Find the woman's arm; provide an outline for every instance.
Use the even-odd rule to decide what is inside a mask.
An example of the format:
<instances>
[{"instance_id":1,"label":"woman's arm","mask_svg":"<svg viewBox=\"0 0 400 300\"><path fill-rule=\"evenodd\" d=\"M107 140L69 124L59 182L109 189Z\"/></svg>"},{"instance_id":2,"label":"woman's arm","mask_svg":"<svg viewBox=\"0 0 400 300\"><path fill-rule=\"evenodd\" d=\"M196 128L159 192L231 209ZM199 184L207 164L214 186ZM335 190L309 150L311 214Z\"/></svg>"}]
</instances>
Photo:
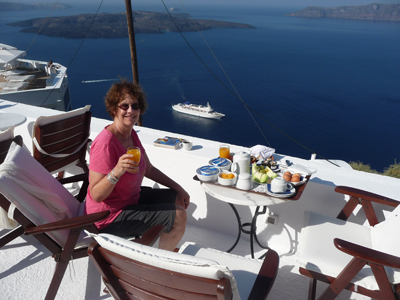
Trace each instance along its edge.
<instances>
[{"instance_id":1,"label":"woman's arm","mask_svg":"<svg viewBox=\"0 0 400 300\"><path fill-rule=\"evenodd\" d=\"M146 169L145 176L150 179L158 183L174 190L177 192L177 197L176 204L181 206L187 209L190 203L190 197L188 193L177 183L157 168L152 165L146 153L142 154L146 161Z\"/></svg>"},{"instance_id":2,"label":"woman's arm","mask_svg":"<svg viewBox=\"0 0 400 300\"><path fill-rule=\"evenodd\" d=\"M111 193L115 189L115 184L111 183L107 178L107 175L90 170L89 173L89 189L93 200L100 203L106 199ZM130 154L123 154L119 159L117 164L114 168L114 177L118 179L127 171L132 171L135 167L129 157L134 156Z\"/></svg>"},{"instance_id":3,"label":"woman's arm","mask_svg":"<svg viewBox=\"0 0 400 300\"><path fill-rule=\"evenodd\" d=\"M111 183L111 182L107 180L107 175L106 175L89 170L89 190L93 200L99 203L106 199L111 193L116 185L112 184Z\"/></svg>"}]
</instances>

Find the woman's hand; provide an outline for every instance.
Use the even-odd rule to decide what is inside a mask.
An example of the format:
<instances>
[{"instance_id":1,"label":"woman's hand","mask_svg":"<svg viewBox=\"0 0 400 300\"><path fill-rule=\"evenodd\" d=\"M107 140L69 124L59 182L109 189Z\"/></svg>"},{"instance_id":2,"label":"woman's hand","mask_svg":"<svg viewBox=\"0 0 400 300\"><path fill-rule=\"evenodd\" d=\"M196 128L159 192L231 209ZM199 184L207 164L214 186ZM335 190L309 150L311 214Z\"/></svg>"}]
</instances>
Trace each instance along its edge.
<instances>
[{"instance_id":1,"label":"woman's hand","mask_svg":"<svg viewBox=\"0 0 400 300\"><path fill-rule=\"evenodd\" d=\"M123 154L119 159L117 164L114 168L114 174L117 179L118 179L127 172L129 172L134 173L139 171L139 168L138 163L129 158L133 157L133 155L131 154Z\"/></svg>"},{"instance_id":2,"label":"woman's hand","mask_svg":"<svg viewBox=\"0 0 400 300\"><path fill-rule=\"evenodd\" d=\"M186 209L187 209L190 203L190 196L181 186L180 189L177 189L177 195L176 202L175 204L180 206Z\"/></svg>"}]
</instances>

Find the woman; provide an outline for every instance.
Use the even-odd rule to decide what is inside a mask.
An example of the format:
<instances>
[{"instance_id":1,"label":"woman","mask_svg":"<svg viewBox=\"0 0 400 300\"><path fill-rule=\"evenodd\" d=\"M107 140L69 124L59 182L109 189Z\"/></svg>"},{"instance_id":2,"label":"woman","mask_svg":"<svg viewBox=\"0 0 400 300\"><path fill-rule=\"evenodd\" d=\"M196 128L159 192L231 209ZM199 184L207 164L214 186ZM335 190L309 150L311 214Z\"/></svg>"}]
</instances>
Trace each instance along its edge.
<instances>
[{"instance_id":1,"label":"woman","mask_svg":"<svg viewBox=\"0 0 400 300\"><path fill-rule=\"evenodd\" d=\"M178 184L152 165L133 127L138 122L139 116L145 112L147 105L144 93L138 85L124 81L113 85L108 92L105 98L106 108L113 120L112 124L104 128L92 143L90 154L88 195L86 201L86 213L92 213L105 210L110 210L110 216L106 219L95 224L100 232L109 233L124 237L141 235L154 225L165 224L165 230L160 238L159 248L173 251L184 234L187 218L185 209L189 206L190 197L186 191ZM144 176L160 184L170 189L155 189L140 187ZM141 160L136 166L130 158L134 155L127 154L127 148L133 146L139 147L141 151Z\"/></svg>"}]
</instances>

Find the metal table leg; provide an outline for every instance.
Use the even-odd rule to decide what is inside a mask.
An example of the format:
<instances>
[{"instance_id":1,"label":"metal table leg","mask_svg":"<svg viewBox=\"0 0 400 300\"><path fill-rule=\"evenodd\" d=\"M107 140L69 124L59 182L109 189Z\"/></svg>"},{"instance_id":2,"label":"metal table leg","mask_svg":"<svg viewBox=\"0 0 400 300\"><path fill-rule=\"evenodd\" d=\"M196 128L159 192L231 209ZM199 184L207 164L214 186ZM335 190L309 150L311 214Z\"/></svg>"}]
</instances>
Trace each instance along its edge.
<instances>
[{"instance_id":1,"label":"metal table leg","mask_svg":"<svg viewBox=\"0 0 400 300\"><path fill-rule=\"evenodd\" d=\"M238 235L236 240L233 246L228 250L225 252L230 252L235 248L239 241L241 236L241 233L243 229L240 219L239 213L238 212L234 205L230 203L228 203L231 207L235 214L238 222Z\"/></svg>"},{"instance_id":2,"label":"metal table leg","mask_svg":"<svg viewBox=\"0 0 400 300\"><path fill-rule=\"evenodd\" d=\"M266 213L267 206L263 206L263 210L260 212L259 213L260 207L261 206L257 206L255 213L252 219L251 232L250 240L251 246L251 254L253 259L254 257L254 251L253 238L259 246L264 249L269 249L269 247L261 244L258 239L256 232L257 227L256 226L256 222L259 215L262 215ZM259 257L262 258L263 256Z\"/></svg>"},{"instance_id":3,"label":"metal table leg","mask_svg":"<svg viewBox=\"0 0 400 300\"><path fill-rule=\"evenodd\" d=\"M241 233L250 234L250 241L251 255L253 259L254 257L254 239L258 245L262 248L265 249L269 249L269 247L261 244L258 239L256 232L257 226L256 228L256 223L258 216L266 213L267 207L263 205L263 209L260 213L260 206L257 206L256 210L251 223L243 223L242 225L239 214L236 208L233 204L229 203L228 203L234 212L238 222L238 233L237 238L233 246L228 250L226 252L230 252L235 248L239 241L241 236ZM248 226L250 226L250 230L247 230L244 228Z\"/></svg>"}]
</instances>

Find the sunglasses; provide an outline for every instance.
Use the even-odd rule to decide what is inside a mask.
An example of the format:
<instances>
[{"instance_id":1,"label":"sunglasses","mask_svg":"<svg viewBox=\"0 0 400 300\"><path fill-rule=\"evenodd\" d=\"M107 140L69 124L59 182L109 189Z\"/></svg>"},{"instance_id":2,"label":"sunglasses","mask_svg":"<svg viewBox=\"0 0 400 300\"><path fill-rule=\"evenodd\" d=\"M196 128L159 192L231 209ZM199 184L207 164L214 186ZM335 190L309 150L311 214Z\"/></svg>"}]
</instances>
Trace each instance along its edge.
<instances>
[{"instance_id":1,"label":"sunglasses","mask_svg":"<svg viewBox=\"0 0 400 300\"><path fill-rule=\"evenodd\" d=\"M121 110L126 111L129 109L130 106L132 109L132 110L136 110L141 109L141 105L137 103L131 105L127 104L123 104L118 106Z\"/></svg>"}]
</instances>

